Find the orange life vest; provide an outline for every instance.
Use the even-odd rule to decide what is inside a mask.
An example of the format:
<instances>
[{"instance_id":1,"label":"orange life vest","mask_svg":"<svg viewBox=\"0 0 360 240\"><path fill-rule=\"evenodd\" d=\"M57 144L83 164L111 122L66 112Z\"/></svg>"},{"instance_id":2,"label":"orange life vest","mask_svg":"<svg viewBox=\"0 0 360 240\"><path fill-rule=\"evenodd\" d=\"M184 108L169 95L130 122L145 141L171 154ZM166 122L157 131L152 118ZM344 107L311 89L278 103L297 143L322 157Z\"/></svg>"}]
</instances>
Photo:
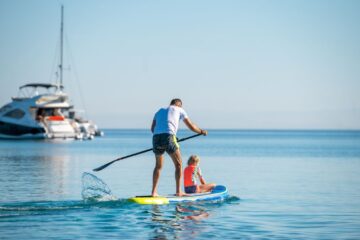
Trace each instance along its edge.
<instances>
[{"instance_id":1,"label":"orange life vest","mask_svg":"<svg viewBox=\"0 0 360 240\"><path fill-rule=\"evenodd\" d=\"M194 165L188 165L184 170L184 185L185 187L197 185L196 179L198 174L199 172L200 174L200 168Z\"/></svg>"}]
</instances>

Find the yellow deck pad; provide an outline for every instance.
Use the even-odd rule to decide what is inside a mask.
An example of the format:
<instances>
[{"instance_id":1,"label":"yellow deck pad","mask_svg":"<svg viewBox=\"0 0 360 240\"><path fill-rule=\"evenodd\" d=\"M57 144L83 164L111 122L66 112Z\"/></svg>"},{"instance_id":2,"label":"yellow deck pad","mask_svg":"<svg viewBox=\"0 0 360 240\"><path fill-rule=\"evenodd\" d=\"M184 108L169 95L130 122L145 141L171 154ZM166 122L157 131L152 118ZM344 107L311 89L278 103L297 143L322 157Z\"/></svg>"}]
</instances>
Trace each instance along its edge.
<instances>
[{"instance_id":1,"label":"yellow deck pad","mask_svg":"<svg viewBox=\"0 0 360 240\"><path fill-rule=\"evenodd\" d=\"M158 205L165 204L169 204L169 199L168 199L165 197L157 197L148 196L144 197L134 197L129 199L129 201L134 202L140 204L149 204Z\"/></svg>"}]
</instances>

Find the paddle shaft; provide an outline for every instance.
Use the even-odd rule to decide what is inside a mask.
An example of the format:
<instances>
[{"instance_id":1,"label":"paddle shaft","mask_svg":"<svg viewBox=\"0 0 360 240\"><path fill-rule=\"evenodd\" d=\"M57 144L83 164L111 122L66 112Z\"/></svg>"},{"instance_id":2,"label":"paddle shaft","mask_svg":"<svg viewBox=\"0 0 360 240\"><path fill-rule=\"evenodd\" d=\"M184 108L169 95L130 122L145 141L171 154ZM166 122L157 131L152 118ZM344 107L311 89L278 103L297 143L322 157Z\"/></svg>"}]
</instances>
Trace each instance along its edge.
<instances>
[{"instance_id":1,"label":"paddle shaft","mask_svg":"<svg viewBox=\"0 0 360 240\"><path fill-rule=\"evenodd\" d=\"M117 161L125 159L133 156L140 155L140 154L148 152L153 150L153 148L151 148L135 153L122 157L116 159L101 166L97 168L93 169L93 171L100 171ZM181 142L198 136L203 135L200 133L184 138L180 139L176 142Z\"/></svg>"}]
</instances>

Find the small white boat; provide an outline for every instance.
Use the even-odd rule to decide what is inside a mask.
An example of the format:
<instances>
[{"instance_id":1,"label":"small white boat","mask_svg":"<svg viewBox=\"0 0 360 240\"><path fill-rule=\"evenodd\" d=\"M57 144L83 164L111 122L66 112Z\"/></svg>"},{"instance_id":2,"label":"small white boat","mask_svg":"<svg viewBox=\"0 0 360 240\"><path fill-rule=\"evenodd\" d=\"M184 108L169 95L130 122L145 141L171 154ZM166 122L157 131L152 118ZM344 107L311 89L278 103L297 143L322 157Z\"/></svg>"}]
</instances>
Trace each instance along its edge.
<instances>
[{"instance_id":1,"label":"small white boat","mask_svg":"<svg viewBox=\"0 0 360 240\"><path fill-rule=\"evenodd\" d=\"M74 111L67 94L63 90L63 6L61 9L61 32L60 61L59 66L60 78L57 84L37 83L32 83L21 86L18 97L13 97L11 102L0 108L0 138L22 139L27 138L33 139L40 138L48 138L52 139L56 138L69 139L91 139L95 136L100 136L104 133L98 130L97 126L90 121L81 119Z\"/></svg>"},{"instance_id":2,"label":"small white boat","mask_svg":"<svg viewBox=\"0 0 360 240\"><path fill-rule=\"evenodd\" d=\"M97 126L89 121L85 121L78 118L72 109L73 107L70 103L67 94L61 91L57 85L49 84L34 83L24 85L20 87L20 97L13 97L11 102L0 108L0 138L22 139L31 138L29 139L44 138L60 138L65 139L69 138L76 139L90 139L99 134Z\"/></svg>"}]
</instances>

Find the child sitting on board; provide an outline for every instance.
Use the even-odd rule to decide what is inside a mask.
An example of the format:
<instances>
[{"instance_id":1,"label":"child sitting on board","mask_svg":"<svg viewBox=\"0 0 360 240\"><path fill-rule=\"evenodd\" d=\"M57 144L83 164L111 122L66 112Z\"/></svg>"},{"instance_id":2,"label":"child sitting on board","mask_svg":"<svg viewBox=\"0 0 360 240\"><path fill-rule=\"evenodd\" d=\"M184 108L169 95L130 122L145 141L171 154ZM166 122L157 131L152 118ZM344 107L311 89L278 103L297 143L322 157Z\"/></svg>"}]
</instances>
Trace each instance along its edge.
<instances>
[{"instance_id":1,"label":"child sitting on board","mask_svg":"<svg viewBox=\"0 0 360 240\"><path fill-rule=\"evenodd\" d=\"M191 194L192 193L200 193L209 192L217 185L213 183L208 184L207 185L201 173L201 171L199 167L200 158L196 155L192 155L188 160L188 165L184 170L184 181L185 193ZM197 183L195 178L199 178L201 184L199 186Z\"/></svg>"}]
</instances>

